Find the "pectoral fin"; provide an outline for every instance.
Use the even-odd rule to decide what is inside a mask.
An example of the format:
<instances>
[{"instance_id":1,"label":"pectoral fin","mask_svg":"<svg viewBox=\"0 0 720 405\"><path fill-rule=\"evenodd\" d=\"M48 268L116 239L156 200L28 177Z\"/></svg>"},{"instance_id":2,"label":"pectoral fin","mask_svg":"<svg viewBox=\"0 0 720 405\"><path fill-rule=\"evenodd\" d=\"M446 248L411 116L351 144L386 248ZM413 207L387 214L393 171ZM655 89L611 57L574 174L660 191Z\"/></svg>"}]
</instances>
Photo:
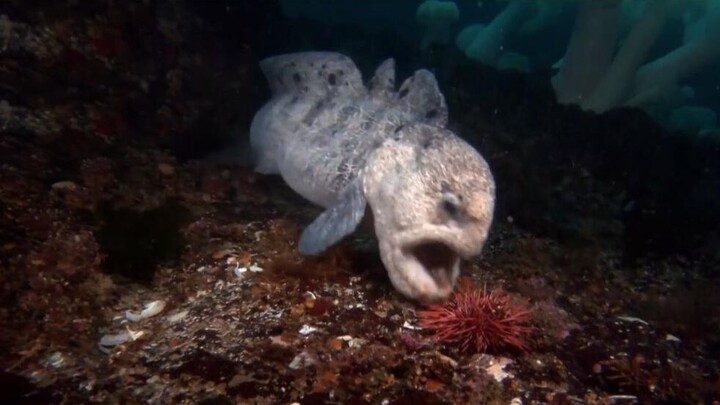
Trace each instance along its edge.
<instances>
[{"instance_id":1,"label":"pectoral fin","mask_svg":"<svg viewBox=\"0 0 720 405\"><path fill-rule=\"evenodd\" d=\"M308 255L319 254L356 230L364 215L367 203L363 193L360 180L356 180L350 183L339 200L332 206L327 209L310 224L302 233L298 246L301 254Z\"/></svg>"}]
</instances>

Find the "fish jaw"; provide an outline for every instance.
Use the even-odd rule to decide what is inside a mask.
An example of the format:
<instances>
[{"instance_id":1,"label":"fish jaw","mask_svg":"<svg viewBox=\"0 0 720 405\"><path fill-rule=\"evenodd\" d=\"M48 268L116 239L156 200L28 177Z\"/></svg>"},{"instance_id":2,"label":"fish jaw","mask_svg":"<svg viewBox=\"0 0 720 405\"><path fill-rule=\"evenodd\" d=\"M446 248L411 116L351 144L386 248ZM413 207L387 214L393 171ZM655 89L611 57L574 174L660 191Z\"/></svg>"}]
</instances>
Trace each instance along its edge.
<instances>
[{"instance_id":1,"label":"fish jaw","mask_svg":"<svg viewBox=\"0 0 720 405\"><path fill-rule=\"evenodd\" d=\"M395 289L405 296L423 303L430 303L445 300L452 293L461 270L461 260L470 258L480 253L487 236L486 228L480 227L473 229L431 225L426 225L408 231L378 234L380 254L389 278Z\"/></svg>"}]
</instances>

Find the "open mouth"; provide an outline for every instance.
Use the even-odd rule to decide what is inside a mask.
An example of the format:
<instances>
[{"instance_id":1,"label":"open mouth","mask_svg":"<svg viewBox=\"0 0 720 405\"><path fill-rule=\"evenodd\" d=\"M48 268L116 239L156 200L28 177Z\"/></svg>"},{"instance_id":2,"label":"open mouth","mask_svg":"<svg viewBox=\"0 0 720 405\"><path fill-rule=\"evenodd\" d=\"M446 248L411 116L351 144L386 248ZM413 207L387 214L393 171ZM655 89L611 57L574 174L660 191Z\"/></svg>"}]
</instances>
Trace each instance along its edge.
<instances>
[{"instance_id":1,"label":"open mouth","mask_svg":"<svg viewBox=\"0 0 720 405\"><path fill-rule=\"evenodd\" d=\"M441 291L445 291L449 292L453 287L454 281L459 272L459 257L457 253L446 244L438 241L429 241L412 245L404 251L409 258L416 260L433 279L437 288Z\"/></svg>"}]
</instances>

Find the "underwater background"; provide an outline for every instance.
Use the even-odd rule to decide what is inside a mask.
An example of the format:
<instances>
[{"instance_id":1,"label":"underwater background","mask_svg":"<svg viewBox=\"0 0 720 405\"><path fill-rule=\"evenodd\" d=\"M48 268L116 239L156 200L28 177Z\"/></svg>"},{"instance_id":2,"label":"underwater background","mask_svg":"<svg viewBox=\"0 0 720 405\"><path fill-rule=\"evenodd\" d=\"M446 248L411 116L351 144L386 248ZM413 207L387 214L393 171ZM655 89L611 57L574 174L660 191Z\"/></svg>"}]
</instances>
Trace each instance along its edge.
<instances>
[{"instance_id":1,"label":"underwater background","mask_svg":"<svg viewBox=\"0 0 720 405\"><path fill-rule=\"evenodd\" d=\"M720 399L720 106L720 0L599 1L217 0L40 1L6 0L0 4L0 404L109 403L266 404L459 404L716 404ZM498 289L513 305L530 313L522 344L482 352L436 338L421 326L424 308L393 291L370 236L357 234L318 257L297 254L297 237L321 210L295 194L279 177L256 174L248 134L253 116L271 96L258 62L277 54L323 50L350 56L367 81L381 61L394 57L399 81L421 68L434 72L449 109L449 128L471 143L490 164L497 186L495 217L483 254L463 267L464 282L480 291ZM472 296L461 288L450 303Z\"/></svg>"}]
</instances>

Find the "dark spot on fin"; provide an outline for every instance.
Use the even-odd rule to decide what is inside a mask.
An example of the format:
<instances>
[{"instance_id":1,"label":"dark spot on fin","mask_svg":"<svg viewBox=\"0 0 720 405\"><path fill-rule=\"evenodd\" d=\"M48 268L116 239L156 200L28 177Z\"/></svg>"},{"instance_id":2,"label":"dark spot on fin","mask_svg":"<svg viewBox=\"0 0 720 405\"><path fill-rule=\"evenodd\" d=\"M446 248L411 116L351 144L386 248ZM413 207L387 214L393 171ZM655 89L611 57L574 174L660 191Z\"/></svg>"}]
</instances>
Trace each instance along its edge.
<instances>
[{"instance_id":1,"label":"dark spot on fin","mask_svg":"<svg viewBox=\"0 0 720 405\"><path fill-rule=\"evenodd\" d=\"M362 75L350 58L339 53L333 52L320 52L310 51L277 55L264 59L260 63L260 68L267 79L273 95L285 94L289 93L294 95L303 96L325 97L346 96L354 97L363 94L366 90L362 80Z\"/></svg>"},{"instance_id":2,"label":"dark spot on fin","mask_svg":"<svg viewBox=\"0 0 720 405\"><path fill-rule=\"evenodd\" d=\"M434 75L429 70L422 69L415 72L413 76L405 80L398 93L398 105L407 112L413 115L420 121L432 125L440 127L445 127L447 123L448 112L446 103L443 95L440 91Z\"/></svg>"},{"instance_id":3,"label":"dark spot on fin","mask_svg":"<svg viewBox=\"0 0 720 405\"><path fill-rule=\"evenodd\" d=\"M302 121L305 125L312 125L316 118L319 116L326 104L326 99L319 99L315 104L305 116Z\"/></svg>"}]
</instances>

